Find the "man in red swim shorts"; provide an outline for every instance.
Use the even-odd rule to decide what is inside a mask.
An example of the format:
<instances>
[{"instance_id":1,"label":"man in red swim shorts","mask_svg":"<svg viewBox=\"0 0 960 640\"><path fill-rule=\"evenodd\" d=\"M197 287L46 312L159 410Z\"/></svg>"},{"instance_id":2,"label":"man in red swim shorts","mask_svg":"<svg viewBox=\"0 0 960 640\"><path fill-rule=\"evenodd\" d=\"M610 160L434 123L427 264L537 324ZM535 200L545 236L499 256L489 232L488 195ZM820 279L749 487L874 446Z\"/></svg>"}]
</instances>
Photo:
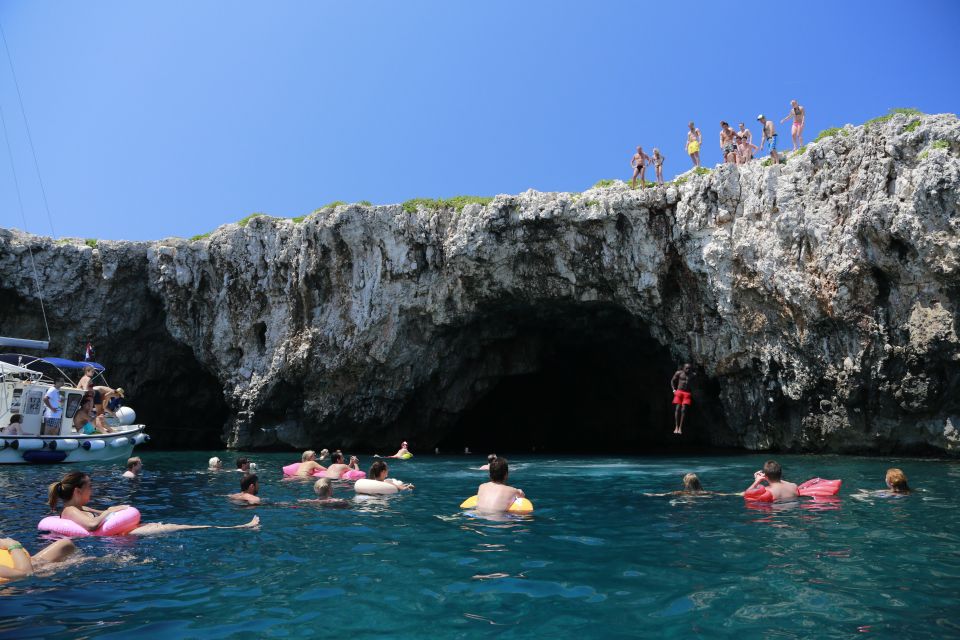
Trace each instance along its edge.
<instances>
[{"instance_id":1,"label":"man in red swim shorts","mask_svg":"<svg viewBox=\"0 0 960 640\"><path fill-rule=\"evenodd\" d=\"M671 386L674 393L673 404L676 406L675 411L675 425L674 434L682 434L682 427L687 406L691 405L692 399L689 389L691 380L694 375L691 364L685 363L681 369L675 372L671 381Z\"/></svg>"}]
</instances>

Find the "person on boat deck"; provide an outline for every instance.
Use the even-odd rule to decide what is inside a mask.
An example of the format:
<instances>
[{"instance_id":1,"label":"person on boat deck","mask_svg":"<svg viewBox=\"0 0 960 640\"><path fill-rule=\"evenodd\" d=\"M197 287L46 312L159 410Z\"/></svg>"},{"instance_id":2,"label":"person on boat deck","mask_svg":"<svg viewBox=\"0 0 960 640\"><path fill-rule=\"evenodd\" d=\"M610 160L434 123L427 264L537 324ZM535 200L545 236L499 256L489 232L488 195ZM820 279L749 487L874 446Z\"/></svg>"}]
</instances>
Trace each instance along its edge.
<instances>
[{"instance_id":1,"label":"person on boat deck","mask_svg":"<svg viewBox=\"0 0 960 640\"><path fill-rule=\"evenodd\" d=\"M240 493L231 494L227 496L229 499L250 504L259 504L261 500L258 495L259 491L259 483L257 474L245 474L240 482Z\"/></svg>"},{"instance_id":2,"label":"person on boat deck","mask_svg":"<svg viewBox=\"0 0 960 640\"><path fill-rule=\"evenodd\" d=\"M765 462L762 470L755 472L753 482L745 491L753 489L764 481L768 484L767 488L773 496L775 501L788 501L796 499L799 496L796 484L782 480L782 469L780 464L772 459Z\"/></svg>"},{"instance_id":3,"label":"person on boat deck","mask_svg":"<svg viewBox=\"0 0 960 640\"><path fill-rule=\"evenodd\" d=\"M220 458L215 456L208 459L208 471L217 471L222 470L222 462Z\"/></svg>"},{"instance_id":4,"label":"person on boat deck","mask_svg":"<svg viewBox=\"0 0 960 640\"><path fill-rule=\"evenodd\" d=\"M312 450L307 450L302 455L302 460L295 475L299 477L309 477L317 470L324 471L324 468L316 460L316 453Z\"/></svg>"},{"instance_id":5,"label":"person on boat deck","mask_svg":"<svg viewBox=\"0 0 960 640\"><path fill-rule=\"evenodd\" d=\"M490 467L490 463L492 463L496 458L497 460L497 455L495 454L488 454L487 459L488 463L480 467L480 470L486 470L488 471Z\"/></svg>"},{"instance_id":6,"label":"person on boat deck","mask_svg":"<svg viewBox=\"0 0 960 640\"><path fill-rule=\"evenodd\" d=\"M43 398L44 410L44 435L59 434L61 414L60 397L60 389L64 382L62 379L57 379L52 387L47 390Z\"/></svg>"},{"instance_id":7,"label":"person on boat deck","mask_svg":"<svg viewBox=\"0 0 960 640\"><path fill-rule=\"evenodd\" d=\"M400 448L394 455L388 456L380 456L375 454L374 457L380 457L396 459L401 459L405 456L412 455L408 449L408 444L405 440L401 444Z\"/></svg>"},{"instance_id":8,"label":"person on boat deck","mask_svg":"<svg viewBox=\"0 0 960 640\"><path fill-rule=\"evenodd\" d=\"M490 481L479 486L477 494L477 511L504 512L508 510L517 498L525 498L523 490L506 485L509 473L508 462L505 458L496 458L489 464L489 473Z\"/></svg>"},{"instance_id":9,"label":"person on boat deck","mask_svg":"<svg viewBox=\"0 0 960 640\"><path fill-rule=\"evenodd\" d=\"M82 398L80 406L75 413L73 419L73 428L76 432L88 435L98 432L94 423L93 410L93 398L91 394L87 394Z\"/></svg>"},{"instance_id":10,"label":"person on boat deck","mask_svg":"<svg viewBox=\"0 0 960 640\"><path fill-rule=\"evenodd\" d=\"M345 500L333 497L333 486L329 478L321 478L314 483L313 489L317 497L316 499L300 499L298 502L315 504L320 506L338 508L348 507L349 503Z\"/></svg>"},{"instance_id":11,"label":"person on boat deck","mask_svg":"<svg viewBox=\"0 0 960 640\"><path fill-rule=\"evenodd\" d=\"M92 496L92 482L88 474L78 471L72 471L65 474L60 481L48 486L48 503L51 509L55 510L59 501L64 501L64 507L60 515L61 518L72 521L89 531L94 531L101 526L110 514L126 509L130 505L115 505L103 510L97 510L86 506ZM128 533L131 535L150 535L184 530L212 528L223 529L256 528L259 524L259 517L255 516L251 521L243 525L231 526L209 525L189 525L158 523L141 524Z\"/></svg>"},{"instance_id":12,"label":"person on boat deck","mask_svg":"<svg viewBox=\"0 0 960 640\"><path fill-rule=\"evenodd\" d=\"M244 457L241 457L236 459L236 467L235 471L246 473L249 473L250 467L250 462L248 458Z\"/></svg>"},{"instance_id":13,"label":"person on boat deck","mask_svg":"<svg viewBox=\"0 0 960 640\"><path fill-rule=\"evenodd\" d=\"M125 478L131 479L139 477L143 467L142 461L140 457L130 457L126 464L126 470L123 474L124 479Z\"/></svg>"},{"instance_id":14,"label":"person on boat deck","mask_svg":"<svg viewBox=\"0 0 960 640\"><path fill-rule=\"evenodd\" d=\"M887 470L885 477L885 481L888 488L893 494L909 494L911 490L908 485L906 476L902 470L898 468L891 468Z\"/></svg>"},{"instance_id":15,"label":"person on boat deck","mask_svg":"<svg viewBox=\"0 0 960 640\"><path fill-rule=\"evenodd\" d=\"M22 423L22 414L12 414L9 419L8 425L0 429L0 433L4 435L20 435L21 431L20 430Z\"/></svg>"},{"instance_id":16,"label":"person on boat deck","mask_svg":"<svg viewBox=\"0 0 960 640\"><path fill-rule=\"evenodd\" d=\"M414 484L404 483L398 479L388 478L389 470L387 464L380 459L372 464L367 475L368 479L371 479L382 482L386 482L395 485L400 490L411 490L415 488Z\"/></svg>"},{"instance_id":17,"label":"person on boat deck","mask_svg":"<svg viewBox=\"0 0 960 640\"><path fill-rule=\"evenodd\" d=\"M125 398L125 391L121 388L113 389L109 387L100 386L93 387L95 395L95 404L97 408L98 415L104 413L113 417L117 417L110 405L114 398ZM117 406L115 403L113 406Z\"/></svg>"},{"instance_id":18,"label":"person on boat deck","mask_svg":"<svg viewBox=\"0 0 960 640\"><path fill-rule=\"evenodd\" d=\"M84 374L78 382L77 387L78 388L86 392L93 392L93 377L95 376L96 370L90 365L86 365L83 369Z\"/></svg>"},{"instance_id":19,"label":"person on boat deck","mask_svg":"<svg viewBox=\"0 0 960 640\"><path fill-rule=\"evenodd\" d=\"M61 562L76 551L76 547L70 539L60 539L49 545L31 557L22 544L11 538L0 538L0 550L7 552L13 564L12 568L0 563L0 584L13 580L27 577L33 574L34 570L47 563Z\"/></svg>"},{"instance_id":20,"label":"person on boat deck","mask_svg":"<svg viewBox=\"0 0 960 640\"><path fill-rule=\"evenodd\" d=\"M344 464L343 454L338 450L332 454L331 463L327 468L324 474L325 478L339 479L345 473L352 469L359 469L359 461L355 456L351 456L349 464Z\"/></svg>"}]
</instances>

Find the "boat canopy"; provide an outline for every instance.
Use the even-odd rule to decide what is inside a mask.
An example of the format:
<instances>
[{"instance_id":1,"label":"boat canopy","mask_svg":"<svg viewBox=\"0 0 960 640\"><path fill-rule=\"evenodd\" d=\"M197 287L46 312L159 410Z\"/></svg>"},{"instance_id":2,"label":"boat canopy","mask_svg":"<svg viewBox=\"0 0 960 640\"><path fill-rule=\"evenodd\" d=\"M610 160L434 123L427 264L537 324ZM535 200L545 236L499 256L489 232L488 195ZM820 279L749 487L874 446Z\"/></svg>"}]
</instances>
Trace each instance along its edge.
<instances>
[{"instance_id":1,"label":"boat canopy","mask_svg":"<svg viewBox=\"0 0 960 640\"><path fill-rule=\"evenodd\" d=\"M26 374L39 375L38 372L6 362L0 361L0 374Z\"/></svg>"},{"instance_id":2,"label":"boat canopy","mask_svg":"<svg viewBox=\"0 0 960 640\"><path fill-rule=\"evenodd\" d=\"M9 365L13 365L21 368L28 367L36 363L44 363L62 369L82 369L87 366L92 366L96 371L101 372L106 368L103 365L96 362L88 361L75 361L54 357L40 357L9 353L7 354L0 354L0 361Z\"/></svg>"}]
</instances>

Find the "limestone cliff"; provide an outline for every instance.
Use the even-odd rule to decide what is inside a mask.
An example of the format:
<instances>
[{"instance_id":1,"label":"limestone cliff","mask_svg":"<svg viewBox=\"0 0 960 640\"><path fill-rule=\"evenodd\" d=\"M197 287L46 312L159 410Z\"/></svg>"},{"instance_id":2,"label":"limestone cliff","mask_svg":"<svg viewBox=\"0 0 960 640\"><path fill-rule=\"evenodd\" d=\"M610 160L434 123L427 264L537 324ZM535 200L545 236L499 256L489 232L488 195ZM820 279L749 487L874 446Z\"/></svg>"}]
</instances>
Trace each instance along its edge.
<instances>
[{"instance_id":1,"label":"limestone cliff","mask_svg":"<svg viewBox=\"0 0 960 640\"><path fill-rule=\"evenodd\" d=\"M960 303L960 124L954 115L898 116L863 127L846 127L778 166L722 166L703 175L690 174L666 187L631 191L621 184L571 194L528 192L460 210L348 205L324 210L299 221L262 217L222 227L201 241L65 243L0 230L0 334L43 336L27 253L31 245L41 274L56 351L74 357L87 336L93 336L101 358L135 398L132 402L162 441L197 445L222 436L230 446L341 446L391 448L403 437L423 449L490 446L500 450L542 448L631 448L678 442L799 451L960 451L960 343L957 332ZM702 368L685 437L672 438L669 375L687 359Z\"/></svg>"}]
</instances>

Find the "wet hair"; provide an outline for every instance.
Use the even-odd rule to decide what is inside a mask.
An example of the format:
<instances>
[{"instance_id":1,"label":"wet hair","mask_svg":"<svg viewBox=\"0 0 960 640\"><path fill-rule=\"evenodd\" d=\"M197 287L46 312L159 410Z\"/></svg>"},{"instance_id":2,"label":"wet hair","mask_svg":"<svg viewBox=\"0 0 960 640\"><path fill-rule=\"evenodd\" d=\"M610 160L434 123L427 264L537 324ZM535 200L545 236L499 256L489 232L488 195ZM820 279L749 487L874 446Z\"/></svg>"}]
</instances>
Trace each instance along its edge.
<instances>
[{"instance_id":1,"label":"wet hair","mask_svg":"<svg viewBox=\"0 0 960 640\"><path fill-rule=\"evenodd\" d=\"M258 483L258 476L255 474L245 474L241 480L240 485L241 491L245 491L251 486Z\"/></svg>"},{"instance_id":2,"label":"wet hair","mask_svg":"<svg viewBox=\"0 0 960 640\"><path fill-rule=\"evenodd\" d=\"M729 124L725 121L721 121L720 123L721 127L725 126L729 126Z\"/></svg>"},{"instance_id":3,"label":"wet hair","mask_svg":"<svg viewBox=\"0 0 960 640\"><path fill-rule=\"evenodd\" d=\"M367 477L371 479L377 480L382 472L388 469L387 465L384 461L378 460L373 463L370 468Z\"/></svg>"},{"instance_id":4,"label":"wet hair","mask_svg":"<svg viewBox=\"0 0 960 640\"><path fill-rule=\"evenodd\" d=\"M338 450L332 454L331 459L332 464L343 464L343 454Z\"/></svg>"},{"instance_id":5,"label":"wet hair","mask_svg":"<svg viewBox=\"0 0 960 640\"><path fill-rule=\"evenodd\" d=\"M81 488L90 482L89 474L79 471L72 471L65 474L60 481L49 485L48 492L48 503L51 509L56 509L58 500L67 501L73 498L75 490Z\"/></svg>"},{"instance_id":6,"label":"wet hair","mask_svg":"<svg viewBox=\"0 0 960 640\"><path fill-rule=\"evenodd\" d=\"M244 465L249 464L249 459L245 457L241 457L236 460L236 465L237 469L241 469Z\"/></svg>"},{"instance_id":7,"label":"wet hair","mask_svg":"<svg viewBox=\"0 0 960 640\"><path fill-rule=\"evenodd\" d=\"M489 464L490 463L497 459L497 455L494 453L495 454L490 454L487 456L487 460Z\"/></svg>"},{"instance_id":8,"label":"wet hair","mask_svg":"<svg viewBox=\"0 0 960 640\"><path fill-rule=\"evenodd\" d=\"M132 470L134 466L138 464L142 465L142 461L140 457L132 457L127 460L126 466L127 470Z\"/></svg>"},{"instance_id":9,"label":"wet hair","mask_svg":"<svg viewBox=\"0 0 960 640\"><path fill-rule=\"evenodd\" d=\"M687 473L683 478L683 485L685 491L703 491L702 486L698 477L695 473Z\"/></svg>"},{"instance_id":10,"label":"wet hair","mask_svg":"<svg viewBox=\"0 0 960 640\"><path fill-rule=\"evenodd\" d=\"M10 417L9 424L13 424L20 423L22 424L22 415L20 414L12 414Z\"/></svg>"},{"instance_id":11,"label":"wet hair","mask_svg":"<svg viewBox=\"0 0 960 640\"><path fill-rule=\"evenodd\" d=\"M773 460L767 460L763 466L763 472L767 479L771 481L780 481L782 477L782 468L780 464Z\"/></svg>"},{"instance_id":12,"label":"wet hair","mask_svg":"<svg viewBox=\"0 0 960 640\"><path fill-rule=\"evenodd\" d=\"M332 487L330 479L323 478L318 480L317 480L313 487L314 491L318 498L330 498L332 495Z\"/></svg>"},{"instance_id":13,"label":"wet hair","mask_svg":"<svg viewBox=\"0 0 960 640\"><path fill-rule=\"evenodd\" d=\"M907 478L904 472L898 468L891 468L886 471L885 481L895 493L909 493L910 489L907 483Z\"/></svg>"},{"instance_id":14,"label":"wet hair","mask_svg":"<svg viewBox=\"0 0 960 640\"><path fill-rule=\"evenodd\" d=\"M495 482L501 483L506 480L508 473L508 463L506 459L498 457L490 463L489 470L489 475L492 481Z\"/></svg>"},{"instance_id":15,"label":"wet hair","mask_svg":"<svg viewBox=\"0 0 960 640\"><path fill-rule=\"evenodd\" d=\"M221 461L219 457L213 456L215 457L211 457L208 461L208 467L211 468L215 468L221 465Z\"/></svg>"},{"instance_id":16,"label":"wet hair","mask_svg":"<svg viewBox=\"0 0 960 640\"><path fill-rule=\"evenodd\" d=\"M315 451L311 450L306 450L302 455L302 462L305 462L311 459L311 456L315 458L316 454Z\"/></svg>"}]
</instances>

